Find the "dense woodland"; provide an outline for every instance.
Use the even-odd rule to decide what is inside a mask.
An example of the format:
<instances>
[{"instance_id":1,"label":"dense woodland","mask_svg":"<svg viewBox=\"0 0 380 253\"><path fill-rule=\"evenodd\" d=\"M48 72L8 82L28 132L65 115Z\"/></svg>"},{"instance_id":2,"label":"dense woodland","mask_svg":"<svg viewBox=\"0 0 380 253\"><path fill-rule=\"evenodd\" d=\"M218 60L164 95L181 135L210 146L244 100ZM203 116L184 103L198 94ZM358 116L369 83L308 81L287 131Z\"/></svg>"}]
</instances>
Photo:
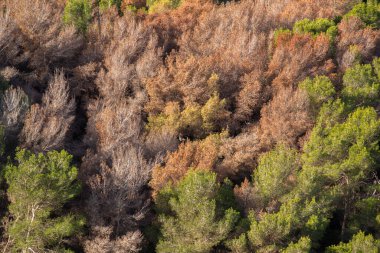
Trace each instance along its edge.
<instances>
[{"instance_id":1,"label":"dense woodland","mask_svg":"<svg viewBox=\"0 0 380 253\"><path fill-rule=\"evenodd\" d=\"M0 0L0 252L42 253L47 252L124 253L148 252L169 253L274 252L291 253L316 252L339 253L376 253L380 250L380 3L376 0L249 0L234 1L186 0Z\"/></svg>"}]
</instances>

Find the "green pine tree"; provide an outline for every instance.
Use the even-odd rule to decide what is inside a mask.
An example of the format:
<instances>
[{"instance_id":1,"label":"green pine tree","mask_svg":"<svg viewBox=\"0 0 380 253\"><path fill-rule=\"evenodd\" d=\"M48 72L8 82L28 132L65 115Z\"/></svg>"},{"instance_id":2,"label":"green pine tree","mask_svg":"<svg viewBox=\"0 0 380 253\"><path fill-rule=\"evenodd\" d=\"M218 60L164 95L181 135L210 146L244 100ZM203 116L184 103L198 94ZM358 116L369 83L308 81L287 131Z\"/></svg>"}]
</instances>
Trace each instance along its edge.
<instances>
[{"instance_id":1,"label":"green pine tree","mask_svg":"<svg viewBox=\"0 0 380 253\"><path fill-rule=\"evenodd\" d=\"M366 1L358 4L353 7L352 10L345 15L346 18L354 16L359 18L367 25L371 27L376 28L380 27L380 3L376 0L368 0Z\"/></svg>"},{"instance_id":2,"label":"green pine tree","mask_svg":"<svg viewBox=\"0 0 380 253\"><path fill-rule=\"evenodd\" d=\"M66 24L73 25L81 32L84 33L86 32L90 23L92 16L92 8L90 0L68 0L65 7L64 12L63 19Z\"/></svg>"},{"instance_id":3,"label":"green pine tree","mask_svg":"<svg viewBox=\"0 0 380 253\"><path fill-rule=\"evenodd\" d=\"M310 252L311 248L311 242L310 238L306 237L301 237L300 240L295 243L291 243L287 248L281 251L281 253L306 253Z\"/></svg>"},{"instance_id":4,"label":"green pine tree","mask_svg":"<svg viewBox=\"0 0 380 253\"><path fill-rule=\"evenodd\" d=\"M352 240L347 243L341 243L338 245L329 247L326 252L329 253L378 253L380 248L380 240L375 240L372 235L367 235L367 236L362 232L360 232L353 236Z\"/></svg>"},{"instance_id":5,"label":"green pine tree","mask_svg":"<svg viewBox=\"0 0 380 253\"><path fill-rule=\"evenodd\" d=\"M312 79L308 78L299 84L299 87L307 92L308 96L309 97L312 111L316 114L318 114L320 107L325 103L332 100L336 92L335 93L335 88L329 78L325 76L318 76Z\"/></svg>"},{"instance_id":6,"label":"green pine tree","mask_svg":"<svg viewBox=\"0 0 380 253\"><path fill-rule=\"evenodd\" d=\"M358 64L351 68L347 69L344 75L343 80L343 88L341 96L349 108L354 108L357 106L365 106L369 105L372 106L376 105L379 101L380 81L377 76L375 71L377 71L369 64L362 65ZM373 62L376 64L376 61Z\"/></svg>"},{"instance_id":7,"label":"green pine tree","mask_svg":"<svg viewBox=\"0 0 380 253\"><path fill-rule=\"evenodd\" d=\"M11 221L7 229L7 233L12 242L12 250L15 252L45 252L48 250L53 250L57 251L62 250L62 244L66 238L78 233L84 225L84 220L80 217L72 214L64 215L62 209L64 204L75 197L80 192L80 184L76 181L77 175L77 168L71 165L72 160L72 156L64 151L59 152L55 151L48 152L46 155L42 154L33 154L26 150L21 149L17 151L16 157L17 165L10 164L6 166L5 173L5 177L9 186L7 194L10 201L9 210Z\"/></svg>"},{"instance_id":8,"label":"green pine tree","mask_svg":"<svg viewBox=\"0 0 380 253\"><path fill-rule=\"evenodd\" d=\"M175 187L166 188L159 193L157 200L158 207L160 215L159 218L161 225L161 237L157 246L157 252L181 252L185 253L198 252L209 252L214 246L218 245L225 240L234 227L239 217L238 212L231 208L233 201L232 186L227 181L223 184L218 183L216 177L215 173L203 171L189 171L186 177Z\"/></svg>"},{"instance_id":9,"label":"green pine tree","mask_svg":"<svg viewBox=\"0 0 380 253\"><path fill-rule=\"evenodd\" d=\"M291 149L283 145L278 145L275 149L261 156L259 162L257 169L254 171L253 180L258 192L258 193L266 206L271 201L279 199L290 191L294 185L295 182L295 178L291 178L300 169L299 156L296 150Z\"/></svg>"}]
</instances>

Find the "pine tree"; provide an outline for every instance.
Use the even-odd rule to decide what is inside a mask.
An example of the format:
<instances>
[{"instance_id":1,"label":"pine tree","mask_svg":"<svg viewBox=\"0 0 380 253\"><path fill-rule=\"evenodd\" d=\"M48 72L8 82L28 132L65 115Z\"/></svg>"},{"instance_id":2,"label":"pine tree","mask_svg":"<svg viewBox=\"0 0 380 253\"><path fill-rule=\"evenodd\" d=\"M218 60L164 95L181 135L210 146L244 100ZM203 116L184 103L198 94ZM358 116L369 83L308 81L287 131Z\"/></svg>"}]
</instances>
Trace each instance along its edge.
<instances>
[{"instance_id":1,"label":"pine tree","mask_svg":"<svg viewBox=\"0 0 380 253\"><path fill-rule=\"evenodd\" d=\"M226 99L221 99L220 100L219 95L216 91L201 109L201 113L203 121L203 126L202 124L203 129L207 132L214 132L212 131L220 130L223 126L225 127L227 122L230 115L230 114L231 113L226 110L226 106L227 102Z\"/></svg>"},{"instance_id":2,"label":"pine tree","mask_svg":"<svg viewBox=\"0 0 380 253\"><path fill-rule=\"evenodd\" d=\"M352 240L347 243L341 243L338 245L329 247L326 252L329 253L378 253L380 248L380 240L378 240L374 239L372 235L367 235L367 236L362 232L360 232L353 236Z\"/></svg>"},{"instance_id":3,"label":"pine tree","mask_svg":"<svg viewBox=\"0 0 380 253\"><path fill-rule=\"evenodd\" d=\"M34 154L24 149L17 151L16 157L17 165L10 164L6 166L5 173L5 177L9 186L7 194L10 201L9 210L11 221L7 228L7 233L12 243L12 249L16 252L44 252L47 250L61 250L64 239L79 233L84 224L83 218L72 214L64 215L62 209L64 204L75 197L80 192L80 184L76 181L77 175L77 168L71 165L72 160L72 156L64 151L59 152L55 151L48 152L46 155L42 154Z\"/></svg>"},{"instance_id":4,"label":"pine tree","mask_svg":"<svg viewBox=\"0 0 380 253\"><path fill-rule=\"evenodd\" d=\"M291 190L294 186L295 180L294 176L300 167L297 151L289 148L283 145L278 145L275 149L265 154L260 157L259 164L253 175L253 182L257 189L258 193L261 197L266 206L271 200L277 200Z\"/></svg>"},{"instance_id":5,"label":"pine tree","mask_svg":"<svg viewBox=\"0 0 380 253\"><path fill-rule=\"evenodd\" d=\"M230 184L226 182L223 185L217 182L215 173L203 171L193 171L188 172L185 178L175 187L165 188L159 192L156 203L160 214L159 218L161 225L161 237L157 246L157 252L163 253L164 252L209 252L213 247L218 245L225 240L234 227L237 221L239 216L238 212L231 208L233 201L232 188Z\"/></svg>"},{"instance_id":6,"label":"pine tree","mask_svg":"<svg viewBox=\"0 0 380 253\"><path fill-rule=\"evenodd\" d=\"M311 106L312 106L312 110L317 114L321 106L325 103L331 100L335 94L335 89L332 83L328 77L324 76L318 76L312 79L308 78L299 84L300 88L306 91L309 97Z\"/></svg>"},{"instance_id":7,"label":"pine tree","mask_svg":"<svg viewBox=\"0 0 380 253\"><path fill-rule=\"evenodd\" d=\"M311 248L311 242L310 238L306 237L301 237L300 240L295 243L291 243L287 248L280 252L283 253L303 253L310 252Z\"/></svg>"},{"instance_id":8,"label":"pine tree","mask_svg":"<svg viewBox=\"0 0 380 253\"><path fill-rule=\"evenodd\" d=\"M92 17L92 13L91 2L88 0L68 0L65 7L63 19L66 24L73 25L81 32L84 33L86 32L90 23Z\"/></svg>"},{"instance_id":9,"label":"pine tree","mask_svg":"<svg viewBox=\"0 0 380 253\"><path fill-rule=\"evenodd\" d=\"M379 9L380 3L376 0L367 0L354 6L352 10L345 15L346 18L354 16L359 18L367 25L371 27L378 28L380 25L380 7Z\"/></svg>"},{"instance_id":10,"label":"pine tree","mask_svg":"<svg viewBox=\"0 0 380 253\"><path fill-rule=\"evenodd\" d=\"M380 80L378 79L374 69L372 68L371 64L367 64L363 65L357 64L351 68L347 69L344 75L343 79L343 83L342 98L347 104L351 108L355 108L355 106L364 106L368 105L372 106L376 105L379 101ZM376 63L376 61L373 62Z\"/></svg>"}]
</instances>

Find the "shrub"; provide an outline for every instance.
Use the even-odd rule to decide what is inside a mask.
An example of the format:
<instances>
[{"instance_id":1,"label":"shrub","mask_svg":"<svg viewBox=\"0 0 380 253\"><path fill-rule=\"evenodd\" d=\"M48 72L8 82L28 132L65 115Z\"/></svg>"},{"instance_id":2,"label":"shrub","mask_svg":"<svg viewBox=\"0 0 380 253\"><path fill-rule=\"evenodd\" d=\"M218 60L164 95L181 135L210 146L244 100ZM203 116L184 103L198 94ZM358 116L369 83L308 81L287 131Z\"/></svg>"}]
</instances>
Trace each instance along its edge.
<instances>
[{"instance_id":1,"label":"shrub","mask_svg":"<svg viewBox=\"0 0 380 253\"><path fill-rule=\"evenodd\" d=\"M66 24L74 25L77 29L83 33L87 31L89 24L91 20L92 11L91 2L88 0L68 0L65 7L63 19Z\"/></svg>"}]
</instances>

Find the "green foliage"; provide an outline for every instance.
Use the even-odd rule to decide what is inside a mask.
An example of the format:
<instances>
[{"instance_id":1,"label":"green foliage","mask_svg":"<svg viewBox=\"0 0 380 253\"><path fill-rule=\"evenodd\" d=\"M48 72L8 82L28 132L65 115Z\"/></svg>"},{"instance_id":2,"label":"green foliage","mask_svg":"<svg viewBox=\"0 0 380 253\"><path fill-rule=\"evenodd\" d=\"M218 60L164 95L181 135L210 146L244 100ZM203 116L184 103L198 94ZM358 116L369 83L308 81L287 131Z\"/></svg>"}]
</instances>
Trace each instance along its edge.
<instances>
[{"instance_id":1,"label":"green foliage","mask_svg":"<svg viewBox=\"0 0 380 253\"><path fill-rule=\"evenodd\" d=\"M83 218L73 215L62 215L62 208L65 203L75 197L80 192L80 185L76 182L77 174L77 168L71 165L72 156L64 151L59 152L55 151L48 152L46 155L40 154L36 155L26 150L21 149L17 151L16 157L17 165L6 165L5 176L6 180L9 186L7 193L10 201L9 212L13 218L7 229L7 233L13 241L13 248L14 252L25 251L30 248L36 252L40 252L50 249L59 250L63 239L78 233L84 225ZM52 217L53 213L55 218Z\"/></svg>"},{"instance_id":2,"label":"green foliage","mask_svg":"<svg viewBox=\"0 0 380 253\"><path fill-rule=\"evenodd\" d=\"M316 126L313 130L310 139L305 147L305 151L303 158L305 166L316 166L323 169L328 177L335 182L344 172L350 179L350 183L353 184L364 177L375 168L375 158L379 155L378 144L378 138L380 131L380 122L377 118L377 113L372 107L368 108L359 108L352 113L345 122L336 124L332 126L326 127L320 122L326 121L326 116L321 114Z\"/></svg>"},{"instance_id":3,"label":"green foliage","mask_svg":"<svg viewBox=\"0 0 380 253\"><path fill-rule=\"evenodd\" d=\"M147 1L147 5L149 8L149 13L156 13L163 12L169 10L174 9L180 6L183 0L149 0Z\"/></svg>"},{"instance_id":4,"label":"green foliage","mask_svg":"<svg viewBox=\"0 0 380 253\"><path fill-rule=\"evenodd\" d=\"M231 1L232 0L214 0L215 3L220 4L225 4Z\"/></svg>"},{"instance_id":5,"label":"green foliage","mask_svg":"<svg viewBox=\"0 0 380 253\"><path fill-rule=\"evenodd\" d=\"M225 126L230 115L230 112L226 110L227 101L224 99L220 99L218 94L216 91L206 103L203 107L196 103L190 103L181 111L180 107L178 103L168 103L163 113L156 115L149 115L148 120L147 129L151 131L156 131L164 128L168 128L177 131L185 136L200 138L204 137L211 133L221 131L224 126Z\"/></svg>"},{"instance_id":6,"label":"green foliage","mask_svg":"<svg viewBox=\"0 0 380 253\"><path fill-rule=\"evenodd\" d=\"M119 15L122 15L124 10L121 9L122 4L122 0L100 0L99 3L99 7L101 11L107 10L108 9L112 7L112 6L116 6L116 7L118 11Z\"/></svg>"},{"instance_id":7,"label":"green foliage","mask_svg":"<svg viewBox=\"0 0 380 253\"><path fill-rule=\"evenodd\" d=\"M226 245L232 252L241 253L246 253L250 252L248 248L248 240L247 235L245 232L238 237L230 240L226 243Z\"/></svg>"},{"instance_id":8,"label":"green foliage","mask_svg":"<svg viewBox=\"0 0 380 253\"><path fill-rule=\"evenodd\" d=\"M261 214L259 219L252 214L250 219L251 225L248 234L249 243L256 249L267 251L278 251L287 246L286 242L294 241L296 234L309 237L313 247L318 247L318 241L322 238L331 218L331 214L334 209L334 203L350 192L358 191L361 185L376 169L376 160L379 156L378 140L380 132L380 122L377 118L377 112L372 108L359 108L347 116L347 111L344 103L339 100L330 100L322 106L317 123L311 134L310 140L305 144L303 158L303 167L297 175L297 185L289 192L282 197L282 204L278 211ZM276 150L266 157L269 162L264 163L268 167L280 172L280 166L295 160L291 154L285 152L281 154ZM276 182L276 176L268 176L266 181L269 185L262 184L258 189L258 193L267 187L276 189L276 184L271 185L270 178ZM340 182L343 175L347 180ZM372 214L373 219L376 213L376 209ZM260 161L260 167L264 161ZM277 193L270 193L271 196Z\"/></svg>"},{"instance_id":9,"label":"green foliage","mask_svg":"<svg viewBox=\"0 0 380 253\"><path fill-rule=\"evenodd\" d=\"M134 5L127 5L126 7L126 11L128 11L135 14L138 13L144 14L148 14L148 12L146 8L147 7L143 7L139 8Z\"/></svg>"},{"instance_id":10,"label":"green foliage","mask_svg":"<svg viewBox=\"0 0 380 253\"><path fill-rule=\"evenodd\" d=\"M313 79L309 78L306 79L302 82L299 85L300 88L306 91L309 97L311 105L314 111L319 111L320 107L325 103L333 99L334 96L336 92L334 86L328 77L324 76L318 76Z\"/></svg>"},{"instance_id":11,"label":"green foliage","mask_svg":"<svg viewBox=\"0 0 380 253\"><path fill-rule=\"evenodd\" d=\"M119 11L120 11L120 7L121 7L122 0L100 0L99 3L99 7L103 10L110 8L114 5L116 6Z\"/></svg>"},{"instance_id":12,"label":"green foliage","mask_svg":"<svg viewBox=\"0 0 380 253\"><path fill-rule=\"evenodd\" d=\"M326 34L330 40L331 48L333 48L336 37L338 33L338 29L336 25L335 21L329 19L323 18L319 18L312 20L306 18L296 22L293 27L293 30L285 29L281 28L275 30L274 35L274 43L275 47L278 43L279 36L290 36L296 33L308 33L314 36L318 35L322 33Z\"/></svg>"},{"instance_id":13,"label":"green foliage","mask_svg":"<svg viewBox=\"0 0 380 253\"><path fill-rule=\"evenodd\" d=\"M367 235L367 236L362 232L357 233L359 234L354 235L351 241L347 243L341 243L338 245L329 247L326 252L329 253L378 253L380 248L380 240L375 240L372 235Z\"/></svg>"},{"instance_id":14,"label":"green foliage","mask_svg":"<svg viewBox=\"0 0 380 253\"><path fill-rule=\"evenodd\" d=\"M312 132L309 140L304 147L303 161L304 165L299 177L297 188L298 193L305 197L314 197L318 198L319 206L325 206L332 211L334 207L333 203L339 200L346 199L360 189L363 182L373 173L376 168L376 161L379 156L378 140L380 132L380 121L378 120L376 111L371 107L357 109L349 115L347 119L343 120L346 114L344 108L344 104L338 100L334 102L325 104L322 108L319 118L315 127ZM307 222L305 228L308 235L320 237L319 231L324 231L318 228L311 234L308 227L318 226L324 223L323 216L313 218Z\"/></svg>"},{"instance_id":15,"label":"green foliage","mask_svg":"<svg viewBox=\"0 0 380 253\"><path fill-rule=\"evenodd\" d=\"M239 220L239 221L235 227L235 228L232 234L233 234L232 239L227 240L224 244L225 246L233 252L240 253L246 253L250 252L249 249L249 245L247 235L246 231L247 232L248 231L250 226L250 222L248 218L243 218Z\"/></svg>"},{"instance_id":16,"label":"green foliage","mask_svg":"<svg viewBox=\"0 0 380 253\"><path fill-rule=\"evenodd\" d=\"M80 32L85 33L87 30L91 20L92 11L91 2L90 0L68 0L65 7L64 12L63 19L66 24L73 25L77 28Z\"/></svg>"},{"instance_id":17,"label":"green foliage","mask_svg":"<svg viewBox=\"0 0 380 253\"><path fill-rule=\"evenodd\" d=\"M157 199L161 208L158 209L162 235L157 246L157 252L208 252L215 246L225 240L234 227L239 217L239 213L227 205L233 198L232 191L232 187L229 183L220 185L217 181L215 173L203 171L189 171L185 178L175 188L169 187L159 192Z\"/></svg>"},{"instance_id":18,"label":"green foliage","mask_svg":"<svg viewBox=\"0 0 380 253\"><path fill-rule=\"evenodd\" d=\"M287 246L287 242L294 240L294 237L297 232L309 237L313 241L318 241L321 237L329 221L329 217L327 215L327 209L323 206L321 202L317 202L314 198L310 200L304 199L299 195L292 196L292 193L286 202L282 204L279 211L274 213L266 213L260 217L259 221L252 215L250 216L251 224L250 229L248 232L248 238L254 249L260 249L264 252L272 250L277 251Z\"/></svg>"},{"instance_id":19,"label":"green foliage","mask_svg":"<svg viewBox=\"0 0 380 253\"><path fill-rule=\"evenodd\" d=\"M204 130L208 132L212 132L218 130L218 126L223 125L222 121L226 119L229 115L228 111L225 110L227 103L226 99L220 99L218 94L215 92L203 107L202 106L201 113L203 121L203 122L202 126Z\"/></svg>"},{"instance_id":20,"label":"green foliage","mask_svg":"<svg viewBox=\"0 0 380 253\"><path fill-rule=\"evenodd\" d=\"M278 199L283 196L291 190L293 186L290 177L296 173L300 166L299 159L297 151L289 148L283 145L278 145L275 149L261 156L259 162L258 166L254 173L253 177L253 181L258 191L258 194L264 199L264 203L268 204L272 200Z\"/></svg>"},{"instance_id":21,"label":"green foliage","mask_svg":"<svg viewBox=\"0 0 380 253\"><path fill-rule=\"evenodd\" d=\"M376 74L377 70L372 68L371 64L367 64L363 65L358 64L353 67L346 70L343 79L343 85L344 87L341 95L343 99L350 108L353 108L357 106L374 105L379 102L380 88L380 82ZM378 63L375 59L374 64Z\"/></svg>"},{"instance_id":22,"label":"green foliage","mask_svg":"<svg viewBox=\"0 0 380 253\"><path fill-rule=\"evenodd\" d=\"M374 71L374 72L377 76L377 79L380 80L380 58L377 57L376 59L375 57L372 63Z\"/></svg>"},{"instance_id":23,"label":"green foliage","mask_svg":"<svg viewBox=\"0 0 380 253\"><path fill-rule=\"evenodd\" d=\"M378 1L379 0L367 0L366 3L364 2L358 4L354 6L352 10L345 15L346 18L354 16L359 18L367 25L371 27L376 28L380 27L380 5Z\"/></svg>"},{"instance_id":24,"label":"green foliage","mask_svg":"<svg viewBox=\"0 0 380 253\"><path fill-rule=\"evenodd\" d=\"M361 230L367 232L377 231L380 236L380 224L375 220L380 213L380 199L375 197L370 197L358 200L355 204L355 215L352 217L349 226L351 232L356 232ZM374 189L370 189L372 194Z\"/></svg>"},{"instance_id":25,"label":"green foliage","mask_svg":"<svg viewBox=\"0 0 380 253\"><path fill-rule=\"evenodd\" d=\"M352 62L353 65L359 64L361 63L363 59L362 58L362 54L360 48L356 45L350 45L349 49L349 53L351 54L353 59Z\"/></svg>"},{"instance_id":26,"label":"green foliage","mask_svg":"<svg viewBox=\"0 0 380 253\"><path fill-rule=\"evenodd\" d=\"M293 229L301 222L300 219L299 206L300 200L299 198L295 198L282 205L279 211L275 213L265 213L259 221L252 215L250 217L251 224L250 229L248 232L248 238L251 245L255 248L267 249L271 248L276 247L278 251L280 245L277 245L279 242L288 240Z\"/></svg>"},{"instance_id":27,"label":"green foliage","mask_svg":"<svg viewBox=\"0 0 380 253\"><path fill-rule=\"evenodd\" d=\"M282 253L306 253L310 252L311 248L311 241L309 237L301 237L298 242L289 244L289 246L285 249L280 252Z\"/></svg>"},{"instance_id":28,"label":"green foliage","mask_svg":"<svg viewBox=\"0 0 380 253\"><path fill-rule=\"evenodd\" d=\"M318 211L311 211L309 214L306 210L311 207L314 207L323 206L323 204L331 204L328 202L324 203L324 201L323 200L318 203L314 200L312 200L305 208L304 212L308 214L308 218L306 222L301 229L302 233L303 234L307 235L313 242L314 243L309 246L313 245L318 246L318 242L323 236L325 232L325 230L328 225L330 221L330 217L327 214L329 207L325 208L324 212Z\"/></svg>"},{"instance_id":29,"label":"green foliage","mask_svg":"<svg viewBox=\"0 0 380 253\"><path fill-rule=\"evenodd\" d=\"M185 108L181 113L179 121L177 123L179 124L178 127L179 132L181 132L188 136L201 136L203 131L201 130L203 122L201 111L201 109L202 109L200 105L196 103L192 103L185 107Z\"/></svg>"},{"instance_id":30,"label":"green foliage","mask_svg":"<svg viewBox=\"0 0 380 253\"><path fill-rule=\"evenodd\" d=\"M98 6L99 4L99 8L102 10L105 10L112 7L114 4L115 6L115 0L100 0Z\"/></svg>"},{"instance_id":31,"label":"green foliage","mask_svg":"<svg viewBox=\"0 0 380 253\"><path fill-rule=\"evenodd\" d=\"M165 108L163 113L161 113L157 115L149 115L148 118L148 123L146 127L147 129L151 131L158 130L164 127L168 127L174 129L178 129L179 127L179 120L181 116L181 114L180 107L178 103L168 103Z\"/></svg>"},{"instance_id":32,"label":"green foliage","mask_svg":"<svg viewBox=\"0 0 380 253\"><path fill-rule=\"evenodd\" d=\"M306 18L306 19L301 20L296 22L293 27L293 32L298 33L310 33L314 35L316 35L322 33L326 33L331 27L335 26L335 21L324 18L318 18L314 20L311 20Z\"/></svg>"},{"instance_id":33,"label":"green foliage","mask_svg":"<svg viewBox=\"0 0 380 253\"><path fill-rule=\"evenodd\" d=\"M336 38L338 34L338 27L336 26L332 26L327 29L326 34L329 38L330 42L330 49L333 50L334 50L334 46L336 39Z\"/></svg>"},{"instance_id":34,"label":"green foliage","mask_svg":"<svg viewBox=\"0 0 380 253\"><path fill-rule=\"evenodd\" d=\"M329 38L330 42L330 48L333 52L334 48L335 39L338 33L338 29L335 22L332 20L324 18L318 18L314 20L310 20L306 18L306 19L301 20L296 22L293 27L293 32L296 33L309 33L315 36L320 34L322 33L326 34Z\"/></svg>"}]
</instances>

